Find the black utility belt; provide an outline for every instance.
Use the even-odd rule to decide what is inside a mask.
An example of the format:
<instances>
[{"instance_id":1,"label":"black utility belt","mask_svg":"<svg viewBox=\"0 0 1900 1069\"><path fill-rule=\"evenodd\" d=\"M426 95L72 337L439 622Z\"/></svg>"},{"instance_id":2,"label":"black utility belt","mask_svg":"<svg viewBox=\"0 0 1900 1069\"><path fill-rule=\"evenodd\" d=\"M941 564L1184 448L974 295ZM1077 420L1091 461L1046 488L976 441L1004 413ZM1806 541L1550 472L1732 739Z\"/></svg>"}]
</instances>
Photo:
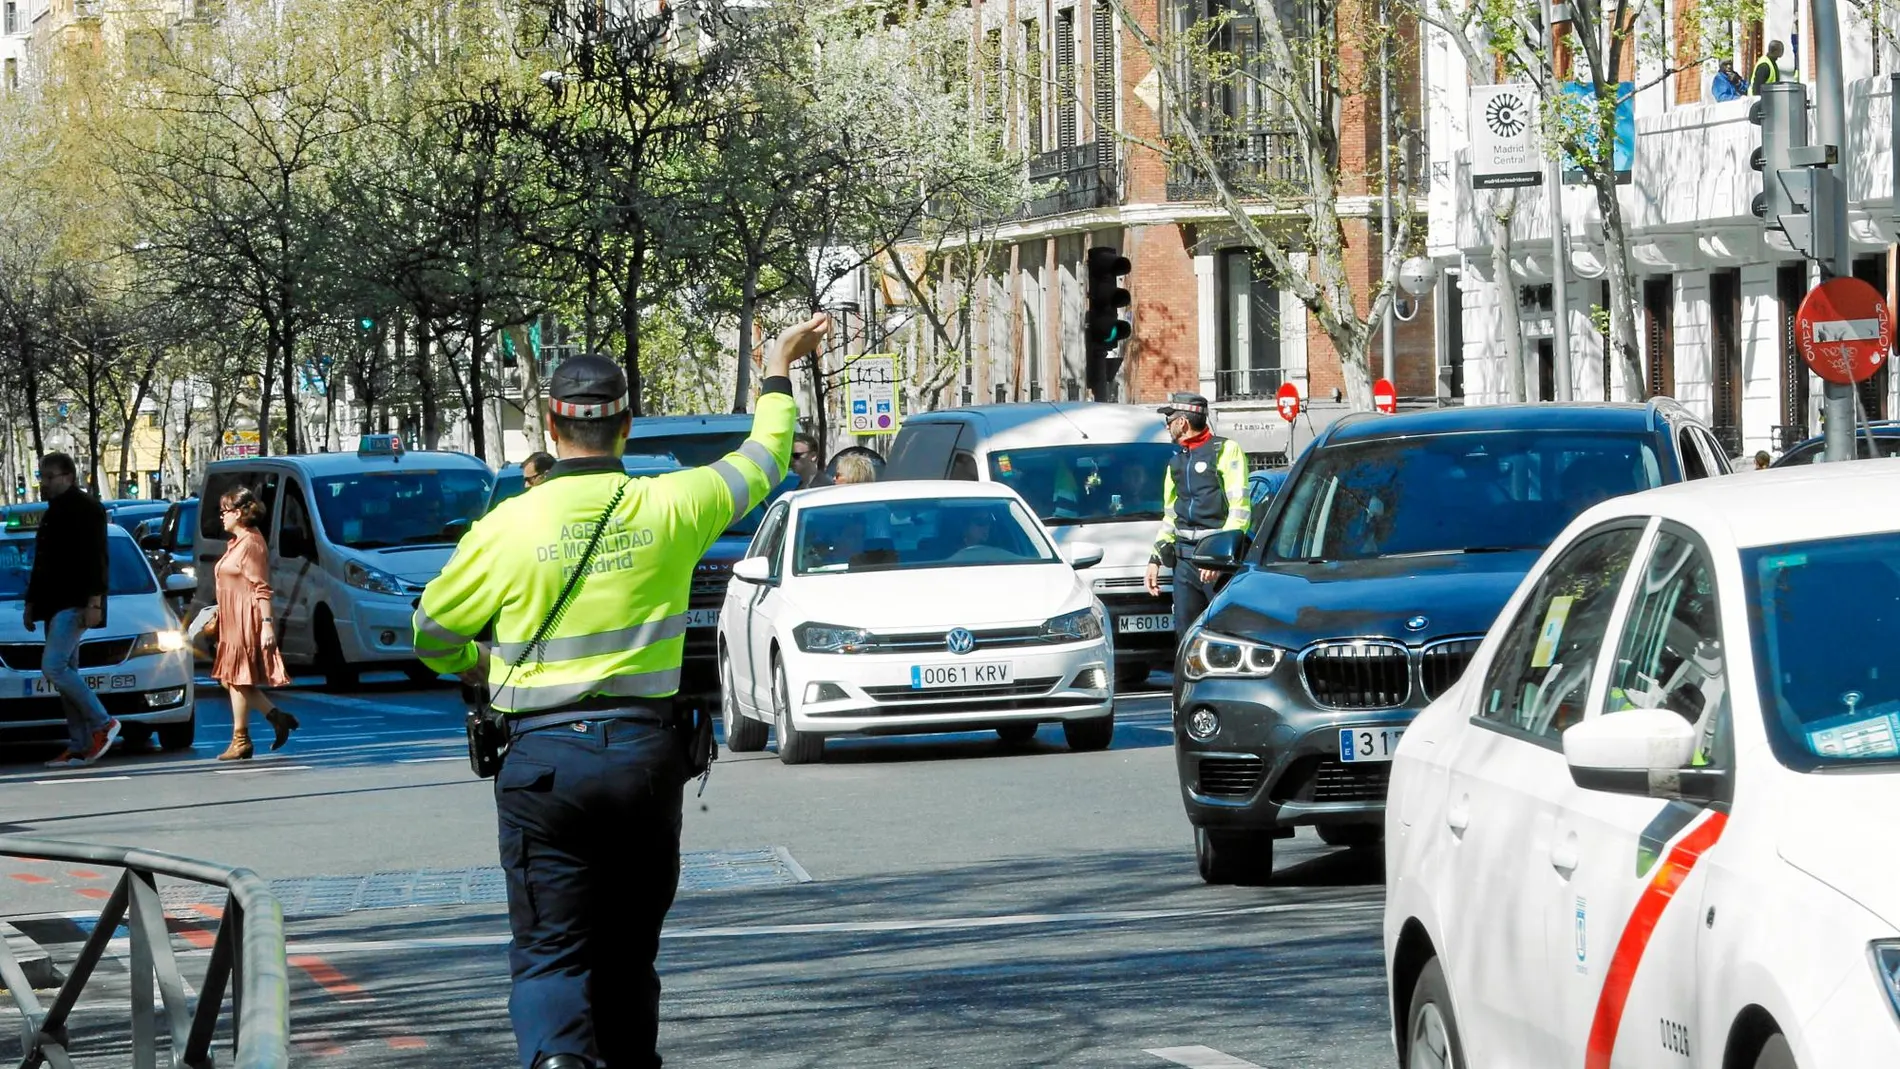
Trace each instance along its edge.
<instances>
[{"instance_id":1,"label":"black utility belt","mask_svg":"<svg viewBox=\"0 0 1900 1069\"><path fill-rule=\"evenodd\" d=\"M669 704L664 708L654 704L621 699L609 704L593 702L580 702L535 714L503 714L501 718L511 739L527 733L548 728L595 721L623 721L663 728L674 728L680 720Z\"/></svg>"}]
</instances>

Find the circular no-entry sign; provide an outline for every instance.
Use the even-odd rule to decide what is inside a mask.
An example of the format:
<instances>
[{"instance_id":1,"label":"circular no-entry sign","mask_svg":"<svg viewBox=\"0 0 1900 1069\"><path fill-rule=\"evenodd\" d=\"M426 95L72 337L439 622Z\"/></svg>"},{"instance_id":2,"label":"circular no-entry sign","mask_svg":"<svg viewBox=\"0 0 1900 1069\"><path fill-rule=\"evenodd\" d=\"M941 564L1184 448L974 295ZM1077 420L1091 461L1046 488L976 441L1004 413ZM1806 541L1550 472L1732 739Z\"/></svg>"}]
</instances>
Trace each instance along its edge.
<instances>
[{"instance_id":1,"label":"circular no-entry sign","mask_svg":"<svg viewBox=\"0 0 1900 1069\"><path fill-rule=\"evenodd\" d=\"M1892 319L1886 301L1874 286L1858 278L1846 277L1827 280L1809 292L1800 305L1795 320L1796 345L1804 361L1819 376L1829 382L1846 385L1870 378L1888 359L1893 345Z\"/></svg>"},{"instance_id":2,"label":"circular no-entry sign","mask_svg":"<svg viewBox=\"0 0 1900 1069\"><path fill-rule=\"evenodd\" d=\"M1276 396L1276 403L1280 416L1286 421L1290 423L1296 420L1300 410L1301 401L1297 386L1291 382L1285 382L1278 390Z\"/></svg>"},{"instance_id":3,"label":"circular no-entry sign","mask_svg":"<svg viewBox=\"0 0 1900 1069\"><path fill-rule=\"evenodd\" d=\"M1381 377L1373 385L1373 400L1375 409L1383 413L1391 414L1396 412L1397 401L1396 390L1392 382Z\"/></svg>"}]
</instances>

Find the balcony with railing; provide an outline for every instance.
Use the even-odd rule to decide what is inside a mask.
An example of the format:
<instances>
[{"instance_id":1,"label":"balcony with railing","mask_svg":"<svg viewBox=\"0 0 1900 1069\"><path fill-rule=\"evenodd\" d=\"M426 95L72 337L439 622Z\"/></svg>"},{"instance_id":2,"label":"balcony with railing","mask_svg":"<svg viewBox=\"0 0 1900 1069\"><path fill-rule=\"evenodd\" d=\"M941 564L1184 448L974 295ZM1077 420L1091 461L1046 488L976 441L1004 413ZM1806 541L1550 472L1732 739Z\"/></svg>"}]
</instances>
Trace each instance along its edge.
<instances>
[{"instance_id":1,"label":"balcony with railing","mask_svg":"<svg viewBox=\"0 0 1900 1069\"><path fill-rule=\"evenodd\" d=\"M76 20L97 20L103 18L104 8L104 0L72 0L73 15Z\"/></svg>"},{"instance_id":2,"label":"balcony with railing","mask_svg":"<svg viewBox=\"0 0 1900 1069\"><path fill-rule=\"evenodd\" d=\"M1215 132L1203 136L1222 178L1239 196L1249 199L1281 196L1303 183L1302 149L1292 128L1275 126ZM1213 175L1190 159L1178 157L1170 169L1167 184L1168 199L1175 201L1209 200L1214 197Z\"/></svg>"},{"instance_id":3,"label":"balcony with railing","mask_svg":"<svg viewBox=\"0 0 1900 1069\"><path fill-rule=\"evenodd\" d=\"M1281 368L1220 369L1215 375L1216 401L1256 400L1273 399L1282 385L1287 381L1287 372Z\"/></svg>"},{"instance_id":4,"label":"balcony with railing","mask_svg":"<svg viewBox=\"0 0 1900 1069\"><path fill-rule=\"evenodd\" d=\"M1117 187L1115 163L1111 146L1093 141L1038 154L1028 159L1027 170L1032 192L1023 209L1023 218L1038 218L1111 206L1117 202Z\"/></svg>"}]
</instances>

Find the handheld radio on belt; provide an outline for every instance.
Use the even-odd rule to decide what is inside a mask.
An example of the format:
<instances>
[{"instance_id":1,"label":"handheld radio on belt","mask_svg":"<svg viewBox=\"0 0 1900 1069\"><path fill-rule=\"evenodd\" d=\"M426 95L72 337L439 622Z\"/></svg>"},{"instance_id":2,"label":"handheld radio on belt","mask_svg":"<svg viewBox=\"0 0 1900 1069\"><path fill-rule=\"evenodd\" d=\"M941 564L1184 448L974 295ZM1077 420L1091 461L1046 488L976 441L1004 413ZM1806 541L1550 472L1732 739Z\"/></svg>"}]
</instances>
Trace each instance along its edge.
<instances>
[{"instance_id":1,"label":"handheld radio on belt","mask_svg":"<svg viewBox=\"0 0 1900 1069\"><path fill-rule=\"evenodd\" d=\"M507 742L506 718L493 710L486 682L479 686L463 685L463 696L468 708L464 718L470 767L479 778L492 778L498 773ZM522 652L510 665L502 686L506 687L514 672L540 651L551 631L556 627L586 575L607 523L633 479L629 477L623 481L598 519L592 536L578 564L561 593Z\"/></svg>"}]
</instances>

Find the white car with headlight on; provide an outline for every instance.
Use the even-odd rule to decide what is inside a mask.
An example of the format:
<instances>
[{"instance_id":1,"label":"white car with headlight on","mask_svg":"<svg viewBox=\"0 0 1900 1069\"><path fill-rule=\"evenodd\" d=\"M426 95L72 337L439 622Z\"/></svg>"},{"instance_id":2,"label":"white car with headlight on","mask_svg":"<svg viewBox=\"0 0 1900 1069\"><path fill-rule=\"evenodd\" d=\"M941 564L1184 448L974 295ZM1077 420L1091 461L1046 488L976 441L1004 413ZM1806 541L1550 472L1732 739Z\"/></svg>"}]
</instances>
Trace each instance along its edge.
<instances>
[{"instance_id":1,"label":"white car with headlight on","mask_svg":"<svg viewBox=\"0 0 1900 1069\"><path fill-rule=\"evenodd\" d=\"M85 632L76 664L110 715L121 721L124 737L134 743L154 736L165 750L190 748L195 728L192 658L179 623L137 542L123 528L107 526L108 587L104 627ZM23 622L24 597L35 553L34 529L24 527L0 532L0 743L30 740L48 742L65 739L66 721L60 698L40 671L46 632L44 623L27 632ZM181 576L173 578L181 592L188 580Z\"/></svg>"},{"instance_id":2,"label":"white car with headlight on","mask_svg":"<svg viewBox=\"0 0 1900 1069\"><path fill-rule=\"evenodd\" d=\"M1108 747L1113 733L1113 651L1102 605L1076 572L1101 561L1100 547L1072 543L1065 559L1035 516L1012 490L989 484L918 481L829 487L787 495L768 512L729 585L719 622L723 715L730 749L760 751L775 728L781 761L798 764L821 759L824 737L837 734L904 734L995 729L1006 741L1026 741L1041 722L1060 722L1071 749L1090 750Z\"/></svg>"},{"instance_id":3,"label":"white car with headlight on","mask_svg":"<svg viewBox=\"0 0 1900 1069\"><path fill-rule=\"evenodd\" d=\"M1386 819L1386 959L1400 1065L1787 1069L1900 1065L1900 856L1890 843L1900 781L1900 461L1874 460L1687 483L1608 501L1579 516L1540 559L1487 635L1461 681L1414 720L1395 754Z\"/></svg>"}]
</instances>

